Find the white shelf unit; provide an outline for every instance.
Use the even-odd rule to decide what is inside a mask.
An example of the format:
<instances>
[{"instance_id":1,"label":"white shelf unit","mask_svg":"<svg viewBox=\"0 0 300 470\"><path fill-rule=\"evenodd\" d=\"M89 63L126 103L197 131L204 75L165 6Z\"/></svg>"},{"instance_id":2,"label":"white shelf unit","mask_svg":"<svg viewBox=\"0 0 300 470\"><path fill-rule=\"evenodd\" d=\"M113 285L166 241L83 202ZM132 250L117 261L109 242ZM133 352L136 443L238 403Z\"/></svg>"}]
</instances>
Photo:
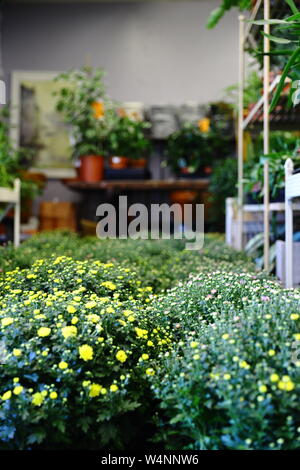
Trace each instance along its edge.
<instances>
[{"instance_id":1,"label":"white shelf unit","mask_svg":"<svg viewBox=\"0 0 300 470\"><path fill-rule=\"evenodd\" d=\"M294 209L293 198L300 198L300 173L294 173L294 167L292 159L287 159L285 163L285 220L286 226L285 249L285 269L286 273L285 278L286 287L289 288L293 287L294 283L293 275L294 269L294 254L293 231L293 213Z\"/></svg>"},{"instance_id":2,"label":"white shelf unit","mask_svg":"<svg viewBox=\"0 0 300 470\"><path fill-rule=\"evenodd\" d=\"M9 189L4 187L0 187L0 202L9 204L13 204L14 208L14 245L15 247L19 246L20 242L20 220L21 206L20 199L21 187L21 183L19 179L14 180L14 189Z\"/></svg>"},{"instance_id":3,"label":"white shelf unit","mask_svg":"<svg viewBox=\"0 0 300 470\"><path fill-rule=\"evenodd\" d=\"M239 241L237 237L238 217L238 200L235 198L226 198L226 243L230 246L236 249L239 249L238 244ZM246 221L246 214L250 214L252 215L259 214L263 214L264 210L264 204L243 204L243 212L244 216L243 218L242 237L243 247L251 237L251 231L247 228L247 224L251 225L251 221L253 224L258 223L262 223L262 219L261 217L255 220L255 216ZM284 202L277 202L275 203L269 203L269 212L280 212L284 213L286 206ZM294 203L292 206L293 211L300 211L300 203ZM262 231L261 230L257 230L256 234Z\"/></svg>"}]
</instances>

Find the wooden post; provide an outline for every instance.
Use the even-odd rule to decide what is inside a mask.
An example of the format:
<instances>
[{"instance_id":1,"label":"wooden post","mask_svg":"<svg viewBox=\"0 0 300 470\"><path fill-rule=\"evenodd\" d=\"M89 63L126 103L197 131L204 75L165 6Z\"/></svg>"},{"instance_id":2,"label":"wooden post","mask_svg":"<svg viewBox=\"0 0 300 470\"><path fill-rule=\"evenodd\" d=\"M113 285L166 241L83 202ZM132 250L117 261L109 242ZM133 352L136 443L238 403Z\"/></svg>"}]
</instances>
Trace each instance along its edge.
<instances>
[{"instance_id":1,"label":"wooden post","mask_svg":"<svg viewBox=\"0 0 300 470\"><path fill-rule=\"evenodd\" d=\"M286 287L289 288L293 287L293 199L289 197L288 188L287 189L289 176L292 176L294 167L292 160L290 158L285 161L285 250L286 266L285 279Z\"/></svg>"},{"instance_id":2,"label":"wooden post","mask_svg":"<svg viewBox=\"0 0 300 470\"><path fill-rule=\"evenodd\" d=\"M244 133L243 129L244 101L243 95L244 93L244 42L245 26L244 22L245 18L242 14L239 17L239 92L238 115L238 214L237 221L238 219L237 230L237 247L240 251L243 247L243 169L244 149L243 145Z\"/></svg>"},{"instance_id":3,"label":"wooden post","mask_svg":"<svg viewBox=\"0 0 300 470\"><path fill-rule=\"evenodd\" d=\"M269 163L266 161L264 165L264 269L269 270L269 251L270 237L269 214ZM264 55L264 120L263 118L264 126L264 153L265 155L269 154L269 133L270 129L269 116L269 109L270 65L270 55ZM270 0L264 0L264 20L270 20ZM264 36L264 52L265 54L270 52L270 41L268 37ZM270 35L270 25L265 23L264 28L264 33Z\"/></svg>"},{"instance_id":4,"label":"wooden post","mask_svg":"<svg viewBox=\"0 0 300 470\"><path fill-rule=\"evenodd\" d=\"M233 232L233 221L234 211L233 207L235 199L233 198L226 198L226 218L225 223L226 243L227 245L233 247L232 230Z\"/></svg>"},{"instance_id":5,"label":"wooden post","mask_svg":"<svg viewBox=\"0 0 300 470\"><path fill-rule=\"evenodd\" d=\"M21 183L19 179L16 179L14 183L14 190L16 195L16 199L14 211L14 246L17 247L20 245L20 220L21 216L20 211L21 213L20 201L20 197Z\"/></svg>"}]
</instances>

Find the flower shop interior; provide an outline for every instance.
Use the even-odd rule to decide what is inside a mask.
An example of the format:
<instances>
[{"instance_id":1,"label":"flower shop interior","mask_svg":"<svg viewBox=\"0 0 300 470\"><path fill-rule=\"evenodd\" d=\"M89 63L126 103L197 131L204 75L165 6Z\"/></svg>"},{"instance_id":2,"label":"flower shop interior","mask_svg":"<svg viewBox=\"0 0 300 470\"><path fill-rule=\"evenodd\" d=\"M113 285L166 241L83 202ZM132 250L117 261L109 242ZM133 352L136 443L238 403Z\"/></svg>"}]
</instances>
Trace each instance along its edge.
<instances>
[{"instance_id":1,"label":"flower shop interior","mask_svg":"<svg viewBox=\"0 0 300 470\"><path fill-rule=\"evenodd\" d=\"M295 450L300 448L300 293L300 112L300 0L2 0L0 8L0 362L3 372L0 382L0 450L54 450L141 451L193 451L194 464L201 450Z\"/></svg>"}]
</instances>

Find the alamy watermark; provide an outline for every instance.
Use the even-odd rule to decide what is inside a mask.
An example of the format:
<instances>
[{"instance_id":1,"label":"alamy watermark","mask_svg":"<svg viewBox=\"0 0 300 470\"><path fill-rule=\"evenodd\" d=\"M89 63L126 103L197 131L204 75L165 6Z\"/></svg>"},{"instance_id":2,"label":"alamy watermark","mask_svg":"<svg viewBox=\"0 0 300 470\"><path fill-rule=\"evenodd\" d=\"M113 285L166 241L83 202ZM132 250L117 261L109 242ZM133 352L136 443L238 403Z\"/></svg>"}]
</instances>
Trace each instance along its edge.
<instances>
[{"instance_id":1,"label":"alamy watermark","mask_svg":"<svg viewBox=\"0 0 300 470\"><path fill-rule=\"evenodd\" d=\"M99 238L108 238L112 239L119 238L124 239L128 238L133 239L183 239L187 240L185 247L188 250L199 250L203 248L204 242L204 204L184 204L182 205L177 203L170 205L166 203L160 204L151 204L149 209L145 204L137 203L128 206L127 196L119 196L118 207L108 203L100 204L97 208L96 215L102 219L97 223L96 233Z\"/></svg>"}]
</instances>

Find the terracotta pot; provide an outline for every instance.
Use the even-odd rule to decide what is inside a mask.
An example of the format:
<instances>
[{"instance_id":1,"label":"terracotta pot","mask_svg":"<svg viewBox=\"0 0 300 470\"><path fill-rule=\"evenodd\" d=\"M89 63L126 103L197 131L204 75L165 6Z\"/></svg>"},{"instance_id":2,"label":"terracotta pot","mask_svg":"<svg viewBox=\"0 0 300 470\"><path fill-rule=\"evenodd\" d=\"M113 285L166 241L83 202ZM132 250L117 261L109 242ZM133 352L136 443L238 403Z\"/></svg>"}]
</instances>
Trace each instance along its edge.
<instances>
[{"instance_id":1,"label":"terracotta pot","mask_svg":"<svg viewBox=\"0 0 300 470\"><path fill-rule=\"evenodd\" d=\"M190 172L188 168L189 167L183 167L181 168L180 169L180 173L184 175L185 174L190 174Z\"/></svg>"},{"instance_id":2,"label":"terracotta pot","mask_svg":"<svg viewBox=\"0 0 300 470\"><path fill-rule=\"evenodd\" d=\"M205 175L211 175L213 170L212 171L212 167L208 165L206 165L205 167L204 165L203 171Z\"/></svg>"},{"instance_id":3,"label":"terracotta pot","mask_svg":"<svg viewBox=\"0 0 300 470\"><path fill-rule=\"evenodd\" d=\"M186 190L179 190L175 191L170 192L170 199L172 203L186 204L190 204L194 202L197 199L198 195L198 191Z\"/></svg>"},{"instance_id":4,"label":"terracotta pot","mask_svg":"<svg viewBox=\"0 0 300 470\"><path fill-rule=\"evenodd\" d=\"M111 156L109 159L109 164L110 168L117 169L122 169L127 168L129 164L129 160L127 157L121 156Z\"/></svg>"},{"instance_id":5,"label":"terracotta pot","mask_svg":"<svg viewBox=\"0 0 300 470\"><path fill-rule=\"evenodd\" d=\"M79 177L81 181L88 182L97 182L103 179L104 173L104 157L97 155L85 155L80 157Z\"/></svg>"},{"instance_id":6,"label":"terracotta pot","mask_svg":"<svg viewBox=\"0 0 300 470\"><path fill-rule=\"evenodd\" d=\"M170 198L171 204L179 204L180 210L175 207L174 218L175 225L178 221L182 225L182 217L186 217L185 221L189 226L188 219L192 226L193 214L190 220L190 213L186 211L185 205L194 205L197 200L199 195L198 191L186 190L179 190L170 192ZM191 212L194 213L194 210Z\"/></svg>"},{"instance_id":7,"label":"terracotta pot","mask_svg":"<svg viewBox=\"0 0 300 470\"><path fill-rule=\"evenodd\" d=\"M130 162L130 166L133 168L146 168L147 164L147 159L145 158L140 158L138 159L131 159Z\"/></svg>"}]
</instances>

